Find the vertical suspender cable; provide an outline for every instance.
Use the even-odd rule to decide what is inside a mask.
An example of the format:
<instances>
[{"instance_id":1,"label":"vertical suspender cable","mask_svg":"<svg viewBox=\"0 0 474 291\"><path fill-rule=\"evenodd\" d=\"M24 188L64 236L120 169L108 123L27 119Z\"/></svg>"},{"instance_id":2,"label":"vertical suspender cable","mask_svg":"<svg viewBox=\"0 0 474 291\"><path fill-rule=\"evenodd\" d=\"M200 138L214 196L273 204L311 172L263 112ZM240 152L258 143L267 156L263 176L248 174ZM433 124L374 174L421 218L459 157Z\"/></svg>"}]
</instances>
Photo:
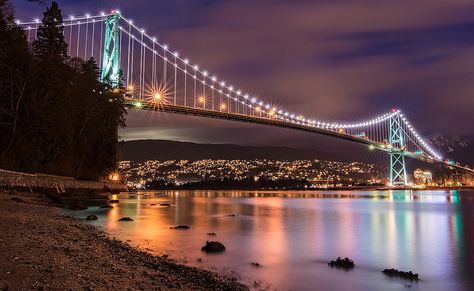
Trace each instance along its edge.
<instances>
[{"instance_id":1,"label":"vertical suspender cable","mask_svg":"<svg viewBox=\"0 0 474 291\"><path fill-rule=\"evenodd\" d=\"M122 50L119 50L119 68L122 68ZM123 44L122 43L123 34L122 30L119 30L119 45ZM123 75L123 71L122 69L122 73ZM119 77L123 77L122 75ZM116 45L118 44L113 44Z\"/></svg>"},{"instance_id":2,"label":"vertical suspender cable","mask_svg":"<svg viewBox=\"0 0 474 291\"><path fill-rule=\"evenodd\" d=\"M186 108L187 104L187 75L186 71L187 73L186 63L184 63L184 105Z\"/></svg>"},{"instance_id":3,"label":"vertical suspender cable","mask_svg":"<svg viewBox=\"0 0 474 291\"><path fill-rule=\"evenodd\" d=\"M155 72L156 66L155 61L156 63L155 43L155 40L153 40L152 49L152 65L151 74L152 72L151 81L151 86L153 90L156 90L155 79Z\"/></svg>"},{"instance_id":4,"label":"vertical suspender cable","mask_svg":"<svg viewBox=\"0 0 474 291\"><path fill-rule=\"evenodd\" d=\"M80 26L81 24L82 23L78 22L78 31L76 47L76 57L79 57L79 49L80 33Z\"/></svg>"},{"instance_id":5,"label":"vertical suspender cable","mask_svg":"<svg viewBox=\"0 0 474 291\"><path fill-rule=\"evenodd\" d=\"M87 54L88 42L88 30L89 22L90 21L86 20L86 29L85 38L84 55L84 60L88 59L87 58Z\"/></svg>"},{"instance_id":6,"label":"vertical suspender cable","mask_svg":"<svg viewBox=\"0 0 474 291\"><path fill-rule=\"evenodd\" d=\"M140 98L143 98L142 83L143 62L143 32L141 32L140 50L140 63L139 80L139 94Z\"/></svg>"},{"instance_id":7,"label":"vertical suspender cable","mask_svg":"<svg viewBox=\"0 0 474 291\"><path fill-rule=\"evenodd\" d=\"M103 35L104 25L104 21L102 21L100 26L101 28L100 38L99 55L99 63L102 64L103 45Z\"/></svg>"},{"instance_id":8,"label":"vertical suspender cable","mask_svg":"<svg viewBox=\"0 0 474 291\"><path fill-rule=\"evenodd\" d=\"M94 48L95 32L95 26L96 20L94 20L96 19L92 20L92 30L91 47L91 56L93 59L94 55Z\"/></svg>"},{"instance_id":9,"label":"vertical suspender cable","mask_svg":"<svg viewBox=\"0 0 474 291\"><path fill-rule=\"evenodd\" d=\"M131 40L131 24L129 21L128 38L128 48L127 61L127 86L131 86L130 71L130 58Z\"/></svg>"},{"instance_id":10,"label":"vertical suspender cable","mask_svg":"<svg viewBox=\"0 0 474 291\"><path fill-rule=\"evenodd\" d=\"M177 56L175 53L174 62L174 68L175 66L174 71L174 105L176 105L176 93L177 87L176 89L177 83Z\"/></svg>"},{"instance_id":11,"label":"vertical suspender cable","mask_svg":"<svg viewBox=\"0 0 474 291\"><path fill-rule=\"evenodd\" d=\"M167 64L166 49L167 48L163 47L163 87L166 91L167 85Z\"/></svg>"},{"instance_id":12,"label":"vertical suspender cable","mask_svg":"<svg viewBox=\"0 0 474 291\"><path fill-rule=\"evenodd\" d=\"M72 24L73 25L72 19L71 18L69 29L69 36L68 53L69 57L71 54L72 38L73 28Z\"/></svg>"},{"instance_id":13,"label":"vertical suspender cable","mask_svg":"<svg viewBox=\"0 0 474 291\"><path fill-rule=\"evenodd\" d=\"M130 73L130 84L133 84L133 80L134 74L133 76L134 70L134 48L135 38L132 36L130 36L131 40L131 56ZM140 99L140 94L138 94L139 96ZM139 92L139 89L138 90Z\"/></svg>"},{"instance_id":14,"label":"vertical suspender cable","mask_svg":"<svg viewBox=\"0 0 474 291\"><path fill-rule=\"evenodd\" d=\"M145 88L146 66L146 48L144 44L142 42L143 56L143 64L141 74L142 72L142 94L145 95Z\"/></svg>"}]
</instances>

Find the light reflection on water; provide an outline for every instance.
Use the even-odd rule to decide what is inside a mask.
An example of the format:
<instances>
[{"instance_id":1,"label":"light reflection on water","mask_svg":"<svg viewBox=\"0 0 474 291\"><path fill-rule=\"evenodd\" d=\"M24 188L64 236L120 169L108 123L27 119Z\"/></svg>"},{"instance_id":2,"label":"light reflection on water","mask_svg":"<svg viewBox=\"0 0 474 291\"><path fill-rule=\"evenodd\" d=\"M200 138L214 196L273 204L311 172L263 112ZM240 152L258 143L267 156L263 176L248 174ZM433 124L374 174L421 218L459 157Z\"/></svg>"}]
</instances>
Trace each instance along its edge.
<instances>
[{"instance_id":1,"label":"light reflection on water","mask_svg":"<svg viewBox=\"0 0 474 291\"><path fill-rule=\"evenodd\" d=\"M397 290L409 288L413 290L473 290L474 280L471 273L474 267L474 191L401 191L385 192L379 191L299 192L223 191L162 191L153 192L123 193L119 195L120 203L110 210L93 207L81 212L70 212L79 218L93 213L99 216L99 221L91 223L102 227L114 236L158 255L166 254L180 262L238 276L246 282L260 281L277 289L308 290ZM389 267L416 271L423 280L417 283L387 278L379 271ZM339 256L353 258L357 266L353 271L346 272L329 268L326 262ZM225 254L207 255L199 251L206 240L218 240L227 247ZM168 227L178 224L191 225L191 230L173 230ZM135 222L118 222L119 217L132 217ZM259 262L264 267L257 269L251 266L251 262ZM158 203L170 203L171 207L161 207ZM208 237L207 232L216 232L216 237ZM239 214L232 218L225 214Z\"/></svg>"}]
</instances>

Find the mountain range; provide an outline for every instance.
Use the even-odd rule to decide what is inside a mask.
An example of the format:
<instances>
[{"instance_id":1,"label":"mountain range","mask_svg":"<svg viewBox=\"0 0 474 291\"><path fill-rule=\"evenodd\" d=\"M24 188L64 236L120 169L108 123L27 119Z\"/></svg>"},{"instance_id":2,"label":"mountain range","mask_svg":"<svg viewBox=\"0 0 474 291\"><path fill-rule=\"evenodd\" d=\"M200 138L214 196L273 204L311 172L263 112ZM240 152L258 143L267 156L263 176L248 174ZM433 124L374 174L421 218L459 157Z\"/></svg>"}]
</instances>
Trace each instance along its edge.
<instances>
[{"instance_id":1,"label":"mountain range","mask_svg":"<svg viewBox=\"0 0 474 291\"><path fill-rule=\"evenodd\" d=\"M135 140L131 141L126 141L121 144L119 160L131 160L135 161L156 160L179 160L184 159L189 160L212 159L275 159L284 160L315 159L337 161L345 161L358 160L368 162L385 161L385 155L366 155L363 150L356 148L351 153L357 156L357 158L346 153L325 151L287 147L271 146L245 146L233 144L204 144L188 142L183 142L167 140ZM458 161L462 164L474 165L474 135L470 136L456 136L436 135L429 139L429 143L435 148L442 153L446 159L451 159Z\"/></svg>"},{"instance_id":2,"label":"mountain range","mask_svg":"<svg viewBox=\"0 0 474 291\"><path fill-rule=\"evenodd\" d=\"M453 136L443 135L439 134L429 139L430 144L441 152L446 159L452 159L461 163L462 164L468 164L472 166L474 165L474 135L460 136Z\"/></svg>"},{"instance_id":3,"label":"mountain range","mask_svg":"<svg viewBox=\"0 0 474 291\"><path fill-rule=\"evenodd\" d=\"M203 144L165 140L134 140L122 142L120 158L122 160L142 161L149 160L178 160L223 159L274 159L285 160L314 159L338 161L345 159L337 153L319 151L308 149L300 149L287 147L267 146L244 146L232 144Z\"/></svg>"}]
</instances>

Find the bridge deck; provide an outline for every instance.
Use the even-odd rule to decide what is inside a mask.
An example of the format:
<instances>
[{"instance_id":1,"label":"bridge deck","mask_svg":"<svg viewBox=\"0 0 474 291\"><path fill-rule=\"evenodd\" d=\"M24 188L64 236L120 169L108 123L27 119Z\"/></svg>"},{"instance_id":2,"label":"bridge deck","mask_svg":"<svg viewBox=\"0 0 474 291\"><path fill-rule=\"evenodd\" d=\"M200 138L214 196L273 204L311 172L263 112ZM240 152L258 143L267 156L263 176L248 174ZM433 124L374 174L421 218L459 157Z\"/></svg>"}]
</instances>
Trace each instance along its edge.
<instances>
[{"instance_id":1,"label":"bridge deck","mask_svg":"<svg viewBox=\"0 0 474 291\"><path fill-rule=\"evenodd\" d=\"M374 146L374 149L389 152L390 150L382 144L376 143L372 141L332 130L295 123L291 123L283 120L252 116L241 114L224 112L201 108L194 108L168 104L158 104L150 102L145 102L141 100L126 98L125 101L126 106L130 108L137 108L136 104L140 101L140 109L165 112L184 115L189 115L202 117L235 121L285 128L292 129L329 136L369 146L370 145ZM405 151L405 156L422 161L430 163L435 163L446 164L442 161L434 160L422 155L418 155L414 153ZM446 165L448 166L460 169L474 173L474 170L458 165ZM397 151L401 151L401 149L391 149Z\"/></svg>"}]
</instances>

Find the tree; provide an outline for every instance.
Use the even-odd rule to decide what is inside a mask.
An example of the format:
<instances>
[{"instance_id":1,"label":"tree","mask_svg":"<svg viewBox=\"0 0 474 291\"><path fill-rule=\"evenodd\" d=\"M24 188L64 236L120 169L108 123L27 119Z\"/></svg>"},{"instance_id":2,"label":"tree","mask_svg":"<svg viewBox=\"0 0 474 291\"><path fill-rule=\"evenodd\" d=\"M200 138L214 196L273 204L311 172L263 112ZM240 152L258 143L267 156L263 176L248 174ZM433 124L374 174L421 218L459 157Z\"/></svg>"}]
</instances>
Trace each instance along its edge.
<instances>
[{"instance_id":1,"label":"tree","mask_svg":"<svg viewBox=\"0 0 474 291\"><path fill-rule=\"evenodd\" d=\"M46 9L42 23L38 29L38 36L30 52L23 30L14 23L13 11L9 0L0 0L0 77L0 153L0 167L27 172L38 172L90 179L96 179L115 167L118 137L117 132L119 126L124 126L124 111L123 98L120 92L115 92L99 81L99 69L94 59L85 61L78 58L70 59L67 55L67 45L64 40L61 11L55 1Z\"/></svg>"},{"instance_id":2,"label":"tree","mask_svg":"<svg viewBox=\"0 0 474 291\"><path fill-rule=\"evenodd\" d=\"M29 88L28 83L28 77L31 64L31 58L29 54L25 35L23 30L14 23L13 9L10 1L6 0L0 0L0 73L0 113L0 154L0 165L9 168L13 168L18 166L18 160L11 151L13 149L25 122L23 115L26 109L25 105L27 101Z\"/></svg>"},{"instance_id":3,"label":"tree","mask_svg":"<svg viewBox=\"0 0 474 291\"><path fill-rule=\"evenodd\" d=\"M52 2L51 7L47 8L43 15L42 24L38 29L37 34L37 39L34 43L34 52L36 57L46 62L59 63L63 63L68 59L67 50L68 46L64 39L64 34L63 19L59 8L57 2Z\"/></svg>"}]
</instances>

